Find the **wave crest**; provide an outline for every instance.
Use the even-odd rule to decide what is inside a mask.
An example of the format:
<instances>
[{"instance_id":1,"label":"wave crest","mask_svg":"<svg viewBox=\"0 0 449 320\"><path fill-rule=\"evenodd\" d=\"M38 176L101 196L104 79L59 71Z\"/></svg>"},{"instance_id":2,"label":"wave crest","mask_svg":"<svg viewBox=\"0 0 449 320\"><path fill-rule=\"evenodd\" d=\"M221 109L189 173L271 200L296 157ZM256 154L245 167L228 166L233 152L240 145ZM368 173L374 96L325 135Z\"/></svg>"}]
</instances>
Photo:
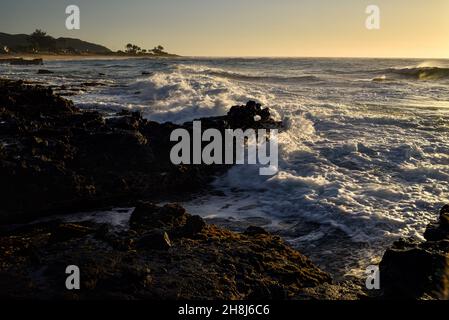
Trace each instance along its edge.
<instances>
[{"instance_id":1,"label":"wave crest","mask_svg":"<svg viewBox=\"0 0 449 320\"><path fill-rule=\"evenodd\" d=\"M390 68L388 71L393 74L398 75L405 78L421 80L436 80L449 79L449 68L439 67L412 67L410 68Z\"/></svg>"},{"instance_id":2,"label":"wave crest","mask_svg":"<svg viewBox=\"0 0 449 320\"><path fill-rule=\"evenodd\" d=\"M256 81L277 82L281 83L290 82L319 82L324 80L316 76L312 75L288 76L272 75L256 74L242 73L224 70L223 69L206 67L199 66L195 66L179 65L178 69L190 72L194 74L199 74L223 78L230 80L243 81Z\"/></svg>"}]
</instances>

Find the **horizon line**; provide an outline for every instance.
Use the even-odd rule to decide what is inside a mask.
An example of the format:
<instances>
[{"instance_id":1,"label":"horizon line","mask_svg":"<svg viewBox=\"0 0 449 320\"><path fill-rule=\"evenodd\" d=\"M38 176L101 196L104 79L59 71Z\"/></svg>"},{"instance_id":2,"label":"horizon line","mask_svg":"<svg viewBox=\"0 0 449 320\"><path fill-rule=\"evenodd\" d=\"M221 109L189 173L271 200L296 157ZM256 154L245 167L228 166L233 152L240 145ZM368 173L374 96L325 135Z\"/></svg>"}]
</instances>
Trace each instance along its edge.
<instances>
[{"instance_id":1,"label":"horizon line","mask_svg":"<svg viewBox=\"0 0 449 320\"><path fill-rule=\"evenodd\" d=\"M184 55L178 54L178 58L211 58L224 59L228 58L243 59L247 58L250 59L264 59L262 58L269 59L383 59L387 60L390 59L394 60L400 59L409 60L413 59L420 60L418 59L427 60L449 60L449 57L399 57L392 56L388 57L382 56L328 56L325 55L321 56L275 56L243 55L231 55L227 56L211 55Z\"/></svg>"}]
</instances>

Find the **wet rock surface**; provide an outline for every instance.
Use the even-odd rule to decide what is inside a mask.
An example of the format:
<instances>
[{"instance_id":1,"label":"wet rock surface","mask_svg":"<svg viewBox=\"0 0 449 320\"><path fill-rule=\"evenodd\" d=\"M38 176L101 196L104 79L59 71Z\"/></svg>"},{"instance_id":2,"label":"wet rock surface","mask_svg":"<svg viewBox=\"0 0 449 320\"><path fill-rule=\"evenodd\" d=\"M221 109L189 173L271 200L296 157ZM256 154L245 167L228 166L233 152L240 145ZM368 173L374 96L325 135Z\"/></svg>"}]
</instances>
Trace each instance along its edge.
<instances>
[{"instance_id":1,"label":"wet rock surface","mask_svg":"<svg viewBox=\"0 0 449 320\"><path fill-rule=\"evenodd\" d=\"M0 223L11 223L65 211L81 211L103 206L129 204L137 200L150 200L182 196L204 188L213 177L227 170L229 166L205 165L174 165L170 160L170 151L175 142L170 142L170 135L174 129L183 128L192 131L192 124L177 125L170 123L161 124L144 119L138 112L123 111L110 119L95 111L83 111L74 106L72 102L54 94L49 88L27 84L21 81L0 80L0 177L0 192L3 200L0 209ZM203 129L214 128L221 130L249 127L281 128L281 124L269 117L269 109L263 109L252 101L247 106L233 107L227 116L202 119ZM253 115L258 115L261 120L256 121Z\"/></svg>"},{"instance_id":2,"label":"wet rock surface","mask_svg":"<svg viewBox=\"0 0 449 320\"><path fill-rule=\"evenodd\" d=\"M0 296L10 298L65 299L281 299L315 299L322 290L320 286L332 285L330 276L320 270L308 259L290 247L279 237L263 232L248 234L230 232L213 225L208 225L200 218L191 215L178 205L172 204L160 207L150 203L139 204L130 220L131 229L116 229L90 222L66 224L59 224L55 221L25 226L3 231L0 237L0 280L2 284ZM81 290L67 291L65 285L66 276L65 271L68 265L77 265L81 273Z\"/></svg>"},{"instance_id":3,"label":"wet rock surface","mask_svg":"<svg viewBox=\"0 0 449 320\"><path fill-rule=\"evenodd\" d=\"M396 242L385 254L380 265L381 285L383 289L383 298L392 299L428 299L449 300L449 227L448 223L449 213L449 206L446 205L441 209L440 214L439 221L428 226L424 236L426 241L422 242L411 239L402 239Z\"/></svg>"}]
</instances>

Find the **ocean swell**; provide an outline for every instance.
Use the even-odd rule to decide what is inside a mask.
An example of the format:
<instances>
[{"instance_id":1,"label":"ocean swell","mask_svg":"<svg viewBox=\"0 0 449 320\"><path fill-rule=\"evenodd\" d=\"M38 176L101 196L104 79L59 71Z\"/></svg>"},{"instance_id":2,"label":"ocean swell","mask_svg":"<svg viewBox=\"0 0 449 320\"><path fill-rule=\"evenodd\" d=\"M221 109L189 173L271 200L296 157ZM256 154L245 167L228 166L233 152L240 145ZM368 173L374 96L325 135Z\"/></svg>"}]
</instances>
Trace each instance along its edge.
<instances>
[{"instance_id":1,"label":"ocean swell","mask_svg":"<svg viewBox=\"0 0 449 320\"><path fill-rule=\"evenodd\" d=\"M388 73L395 75L408 79L423 80L436 80L449 79L449 68L437 67L412 67L410 68L392 68L388 69Z\"/></svg>"}]
</instances>

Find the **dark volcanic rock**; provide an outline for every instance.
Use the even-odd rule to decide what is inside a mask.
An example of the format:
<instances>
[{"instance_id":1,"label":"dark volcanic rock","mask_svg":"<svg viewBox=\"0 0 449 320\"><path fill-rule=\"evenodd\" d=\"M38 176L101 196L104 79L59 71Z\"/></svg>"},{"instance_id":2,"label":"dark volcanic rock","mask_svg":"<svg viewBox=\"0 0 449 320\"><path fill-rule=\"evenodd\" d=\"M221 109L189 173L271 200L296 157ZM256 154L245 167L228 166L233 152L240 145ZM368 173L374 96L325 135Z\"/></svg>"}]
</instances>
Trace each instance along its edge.
<instances>
[{"instance_id":1,"label":"dark volcanic rock","mask_svg":"<svg viewBox=\"0 0 449 320\"><path fill-rule=\"evenodd\" d=\"M203 231L206 226L206 224L200 216L192 216L185 211L185 209L178 204L168 204L162 207L160 207L152 203L146 202L140 202L133 212L130 219L130 226L133 230L152 229L159 229L167 231L174 237L194 237Z\"/></svg>"},{"instance_id":2,"label":"dark volcanic rock","mask_svg":"<svg viewBox=\"0 0 449 320\"><path fill-rule=\"evenodd\" d=\"M43 69L39 69L37 73L40 74L53 74L54 72L49 70Z\"/></svg>"},{"instance_id":3,"label":"dark volcanic rock","mask_svg":"<svg viewBox=\"0 0 449 320\"><path fill-rule=\"evenodd\" d=\"M206 226L206 224L203 219L199 216L189 216L184 226L181 231L183 235L187 237L191 237L197 235L197 234L202 232Z\"/></svg>"},{"instance_id":4,"label":"dark volcanic rock","mask_svg":"<svg viewBox=\"0 0 449 320\"><path fill-rule=\"evenodd\" d=\"M33 59L13 58L8 58L4 59L0 59L0 64L22 65L42 65L43 63L43 59L39 58Z\"/></svg>"},{"instance_id":5,"label":"dark volcanic rock","mask_svg":"<svg viewBox=\"0 0 449 320\"><path fill-rule=\"evenodd\" d=\"M421 242L411 239L403 239L395 243L391 249L387 250L380 265L381 286L384 292L384 298L411 299L440 299L445 300L449 299L449 229L447 228L445 218L447 207L445 206L441 211L440 218L440 222L429 225L425 234L426 242Z\"/></svg>"},{"instance_id":6,"label":"dark volcanic rock","mask_svg":"<svg viewBox=\"0 0 449 320\"><path fill-rule=\"evenodd\" d=\"M87 235L94 233L95 231L94 229L84 226L76 224L61 224L52 232L48 242L53 243L62 242L78 238L81 238Z\"/></svg>"},{"instance_id":7,"label":"dark volcanic rock","mask_svg":"<svg viewBox=\"0 0 449 320\"><path fill-rule=\"evenodd\" d=\"M138 239L137 244L140 248L148 249L161 250L168 250L171 246L171 242L167 232L162 231L158 230L154 230L145 234L140 238Z\"/></svg>"},{"instance_id":8,"label":"dark volcanic rock","mask_svg":"<svg viewBox=\"0 0 449 320\"><path fill-rule=\"evenodd\" d=\"M445 205L440 211L440 219L439 217L441 228L448 231L449 233L449 205Z\"/></svg>"},{"instance_id":9,"label":"dark volcanic rock","mask_svg":"<svg viewBox=\"0 0 449 320\"><path fill-rule=\"evenodd\" d=\"M133 228L160 228L171 229L184 226L189 216L186 212L184 208L177 204L168 204L162 207L160 207L152 203L144 202L140 202L132 214L130 220L130 226Z\"/></svg>"},{"instance_id":10,"label":"dark volcanic rock","mask_svg":"<svg viewBox=\"0 0 449 320\"><path fill-rule=\"evenodd\" d=\"M57 230L69 230L71 236L65 241L50 241L56 223L51 222L13 230L0 236L0 296L4 298L71 299L194 299L286 299L295 298L306 299L311 297L306 291L331 282L329 275L321 271L309 260L276 236L261 234L257 237L227 231L212 225L205 225L176 205L158 207L148 204L138 206L139 210L133 217L135 226L142 222L136 230L118 231L92 223L88 225L75 223L56 226ZM183 216L188 219L183 223L195 225L195 232L201 224L200 236L192 238L178 233L180 220L172 224L172 217L160 224L163 228L147 225L151 219L143 219L149 215L165 215L175 217ZM67 291L64 284L66 277L65 270L68 265L78 265L81 273L81 290ZM178 234L174 238L169 234Z\"/></svg>"},{"instance_id":11,"label":"dark volcanic rock","mask_svg":"<svg viewBox=\"0 0 449 320\"><path fill-rule=\"evenodd\" d=\"M245 128L254 127L253 125L260 121L263 123L270 120L271 116L268 108L262 109L260 104L253 101L249 101L245 106L236 106L232 107L228 115L229 119L230 126L233 128ZM258 121L256 117L260 117Z\"/></svg>"},{"instance_id":12,"label":"dark volcanic rock","mask_svg":"<svg viewBox=\"0 0 449 320\"><path fill-rule=\"evenodd\" d=\"M121 206L140 199L151 200L185 195L204 188L216 175L224 172L230 166L206 165L174 165L170 160L170 150L175 143L170 141L172 130L179 128L192 129L192 123L181 126L169 123L161 124L143 119L139 112L123 111L113 118L106 119L98 112L82 111L75 107L72 102L53 94L52 90L44 87L28 85L21 81L0 80L0 177L0 193L3 198L0 217L0 223L15 222L63 211L77 211L112 205ZM282 125L271 119L267 109L262 110L258 104L249 103L248 106L234 107L226 116L203 119L205 129L214 127L222 131L236 126L278 128ZM255 121L252 115L259 115L261 120Z\"/></svg>"}]
</instances>

